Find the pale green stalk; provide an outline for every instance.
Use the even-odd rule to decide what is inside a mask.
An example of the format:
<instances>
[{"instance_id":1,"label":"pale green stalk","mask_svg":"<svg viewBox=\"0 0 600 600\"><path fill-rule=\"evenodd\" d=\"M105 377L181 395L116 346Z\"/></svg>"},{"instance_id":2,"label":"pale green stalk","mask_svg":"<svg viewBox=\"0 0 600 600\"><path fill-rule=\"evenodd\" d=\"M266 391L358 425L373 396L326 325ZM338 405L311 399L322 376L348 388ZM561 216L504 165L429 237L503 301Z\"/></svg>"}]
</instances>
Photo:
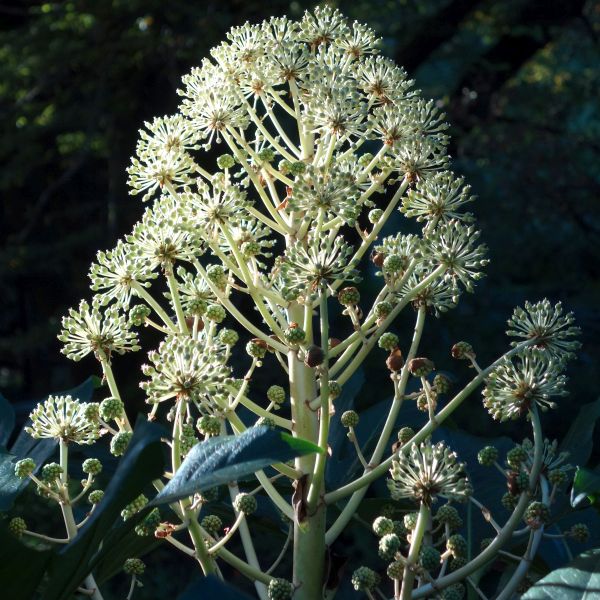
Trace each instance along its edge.
<instances>
[{"instance_id":1,"label":"pale green stalk","mask_svg":"<svg viewBox=\"0 0 600 600\"><path fill-rule=\"evenodd\" d=\"M179 292L176 280L171 268L171 270L167 272L166 276L171 298L176 314L179 327L179 332L183 335L189 335L189 330L186 321L185 315L181 304Z\"/></svg>"},{"instance_id":2,"label":"pale green stalk","mask_svg":"<svg viewBox=\"0 0 600 600\"><path fill-rule=\"evenodd\" d=\"M404 570L400 598L402 600L411 600L415 576L414 570L419 558L419 554L426 529L429 523L430 511L430 507L425 503L421 503L416 526L411 535L411 540L409 552Z\"/></svg>"},{"instance_id":3,"label":"pale green stalk","mask_svg":"<svg viewBox=\"0 0 600 600\"><path fill-rule=\"evenodd\" d=\"M164 310L142 285L135 281L130 284L132 288L138 296L144 300L155 312L161 319L165 325L171 332L176 333L177 331L177 327Z\"/></svg>"}]
</instances>

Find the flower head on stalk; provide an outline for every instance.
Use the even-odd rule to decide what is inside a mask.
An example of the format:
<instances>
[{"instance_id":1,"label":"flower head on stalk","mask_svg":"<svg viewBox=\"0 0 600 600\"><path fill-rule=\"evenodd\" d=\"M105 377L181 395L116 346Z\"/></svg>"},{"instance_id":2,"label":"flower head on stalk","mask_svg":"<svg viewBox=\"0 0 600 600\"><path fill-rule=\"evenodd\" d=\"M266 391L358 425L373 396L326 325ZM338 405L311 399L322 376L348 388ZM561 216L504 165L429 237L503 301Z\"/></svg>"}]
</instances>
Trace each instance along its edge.
<instances>
[{"instance_id":1,"label":"flower head on stalk","mask_svg":"<svg viewBox=\"0 0 600 600\"><path fill-rule=\"evenodd\" d=\"M298 243L288 248L281 263L282 294L284 298L291 299L314 294L338 279L355 282L359 281L358 272L351 263L350 259L353 254L353 249L340 238L336 238L334 242L330 244L325 240L317 240L307 248Z\"/></svg>"},{"instance_id":2,"label":"flower head on stalk","mask_svg":"<svg viewBox=\"0 0 600 600\"><path fill-rule=\"evenodd\" d=\"M128 308L131 298L134 293L132 286L135 282L145 287L150 285L148 280L156 277L144 260L140 259L132 245L119 240L115 248L106 252L100 251L97 254L96 262L91 265L89 276L92 282L91 289L98 292L95 296L95 302L104 306L114 300L122 308Z\"/></svg>"},{"instance_id":3,"label":"flower head on stalk","mask_svg":"<svg viewBox=\"0 0 600 600\"><path fill-rule=\"evenodd\" d=\"M428 312L433 312L437 318L443 313L457 306L460 289L453 286L449 286L447 282L442 279L435 279L432 283L415 295L412 300L412 304L416 309L420 307L425 307ZM413 295L412 290L424 280L427 276L431 274L431 270L426 268L419 264L411 273L406 282L401 288L397 298L401 299L408 295Z\"/></svg>"},{"instance_id":4,"label":"flower head on stalk","mask_svg":"<svg viewBox=\"0 0 600 600\"><path fill-rule=\"evenodd\" d=\"M555 403L549 399L555 396L566 396L565 386L566 378L562 373L563 367L562 363L546 356L540 351L533 350L511 357L505 358L503 362L490 373L483 392L484 404L494 419L504 421L521 417L536 406L544 411L555 407Z\"/></svg>"},{"instance_id":5,"label":"flower head on stalk","mask_svg":"<svg viewBox=\"0 0 600 600\"><path fill-rule=\"evenodd\" d=\"M276 244L275 240L270 238L271 230L256 219L252 218L248 218L238 220L234 223L229 223L229 234L232 240L241 253L244 258L256 260L258 266L262 268L266 266L261 260L261 258L267 259L272 257L271 249ZM224 254L232 254L233 250L227 239L221 231L219 238L219 245Z\"/></svg>"},{"instance_id":6,"label":"flower head on stalk","mask_svg":"<svg viewBox=\"0 0 600 600\"><path fill-rule=\"evenodd\" d=\"M230 368L225 365L225 346L218 341L209 341L203 331L199 339L168 337L161 343L157 351L150 352L148 356L151 364L144 365L141 370L149 379L139 385L146 392L150 405L176 398L188 400L200 405L218 408L219 401L227 398L227 385L231 374Z\"/></svg>"},{"instance_id":7,"label":"flower head on stalk","mask_svg":"<svg viewBox=\"0 0 600 600\"><path fill-rule=\"evenodd\" d=\"M438 496L450 500L463 501L467 499L471 493L471 486L464 469L464 464L457 462L457 455L441 442L434 445L429 442L419 444L413 443L407 454L400 453L392 463L390 471L392 479L387 481L392 498L396 500L407 498L430 505Z\"/></svg>"},{"instance_id":8,"label":"flower head on stalk","mask_svg":"<svg viewBox=\"0 0 600 600\"><path fill-rule=\"evenodd\" d=\"M31 425L25 428L26 432L36 439L46 438L60 440L67 444L71 442L88 445L94 443L100 435L99 428L99 421L90 418L87 409L89 403L82 403L68 395L66 396L49 396L45 402L39 403L30 415Z\"/></svg>"},{"instance_id":9,"label":"flower head on stalk","mask_svg":"<svg viewBox=\"0 0 600 600\"><path fill-rule=\"evenodd\" d=\"M131 330L127 319L118 310L115 306L109 307L102 310L98 307L90 307L88 303L82 300L78 310L71 308L67 316L62 319L62 332L57 338L66 344L62 351L67 357L75 361L79 361L88 354L93 352L97 358L110 360L112 353L123 354L130 351L139 351L137 334Z\"/></svg>"},{"instance_id":10,"label":"flower head on stalk","mask_svg":"<svg viewBox=\"0 0 600 600\"><path fill-rule=\"evenodd\" d=\"M191 273L187 272L182 266L177 269L178 283L178 287L181 303L185 314L189 316L200 316L204 315L209 305L215 302L216 298L205 280L200 276L195 276ZM166 296L170 299L170 293Z\"/></svg>"},{"instance_id":11,"label":"flower head on stalk","mask_svg":"<svg viewBox=\"0 0 600 600\"><path fill-rule=\"evenodd\" d=\"M429 263L436 266L441 265L446 268L445 278L456 286L460 282L468 292L473 292L473 282L485 276L481 270L489 261L486 257L487 249L484 244L476 245L475 243L481 234L472 226L466 226L455 219L447 223L439 225L432 233L425 238L425 254Z\"/></svg>"},{"instance_id":12,"label":"flower head on stalk","mask_svg":"<svg viewBox=\"0 0 600 600\"><path fill-rule=\"evenodd\" d=\"M377 105L381 104L386 105L392 103L397 104L417 94L417 92L411 89L414 84L414 80L408 80L406 72L391 60L385 57L377 56L378 57L369 56L356 67L360 87L369 99L370 103Z\"/></svg>"},{"instance_id":13,"label":"flower head on stalk","mask_svg":"<svg viewBox=\"0 0 600 600\"><path fill-rule=\"evenodd\" d=\"M182 151L189 150L196 150L200 147L197 143L198 135L190 121L181 115L178 114L174 115L154 118L152 122L144 122L146 129L139 129L140 139L137 146L137 154L143 156L146 151L170 154L177 154Z\"/></svg>"},{"instance_id":14,"label":"flower head on stalk","mask_svg":"<svg viewBox=\"0 0 600 600\"><path fill-rule=\"evenodd\" d=\"M573 351L578 349L581 345L579 341L574 338L580 334L580 328L573 325L575 319L572 312L564 313L561 302L553 305L545 299L534 304L526 302L524 308L517 307L508 322L511 329L507 331L507 335L525 340L534 340L534 348L539 350L558 360L569 359L574 357ZM515 341L510 345L514 346L519 345L519 341Z\"/></svg>"},{"instance_id":15,"label":"flower head on stalk","mask_svg":"<svg viewBox=\"0 0 600 600\"><path fill-rule=\"evenodd\" d=\"M421 182L404 198L400 210L408 217L415 217L418 222L425 221L429 223L433 221L446 223L454 219L466 222L473 221L473 216L469 213L461 213L463 205L473 201L475 197L470 194L470 186L464 184L464 179L455 177L452 172L445 171L435 175L431 178Z\"/></svg>"}]
</instances>

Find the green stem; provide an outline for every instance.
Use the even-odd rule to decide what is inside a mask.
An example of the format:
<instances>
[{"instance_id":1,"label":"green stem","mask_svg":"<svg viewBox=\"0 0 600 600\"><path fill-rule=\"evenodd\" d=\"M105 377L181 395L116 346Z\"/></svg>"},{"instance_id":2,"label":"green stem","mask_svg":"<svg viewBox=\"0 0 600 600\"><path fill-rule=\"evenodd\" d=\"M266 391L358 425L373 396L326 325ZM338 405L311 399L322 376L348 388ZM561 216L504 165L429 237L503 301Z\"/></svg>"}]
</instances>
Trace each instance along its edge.
<instances>
[{"instance_id":1,"label":"green stem","mask_svg":"<svg viewBox=\"0 0 600 600\"><path fill-rule=\"evenodd\" d=\"M320 367L320 391L321 401L318 444L323 451L317 455L313 472L312 479L307 498L308 512L313 512L324 491L324 475L328 453L328 437L330 421L330 407L328 361L327 355L328 351L329 333L327 298L327 289L322 289L320 299L321 348L325 357Z\"/></svg>"},{"instance_id":2,"label":"green stem","mask_svg":"<svg viewBox=\"0 0 600 600\"><path fill-rule=\"evenodd\" d=\"M177 282L172 271L169 271L166 276L173 306L176 314L179 327L179 332L183 335L188 335L189 333L184 312L181 303Z\"/></svg>"},{"instance_id":3,"label":"green stem","mask_svg":"<svg viewBox=\"0 0 600 600\"><path fill-rule=\"evenodd\" d=\"M122 400L109 359L102 349L98 349L98 354L103 372L104 377L108 385L111 395L116 398ZM116 420L121 431L133 431L125 411L122 416Z\"/></svg>"},{"instance_id":4,"label":"green stem","mask_svg":"<svg viewBox=\"0 0 600 600\"><path fill-rule=\"evenodd\" d=\"M425 532L429 523L430 508L426 503L421 503L416 526L411 535L411 544L404 571L400 596L401 600L411 600L413 588L415 578L414 567L418 562L421 546Z\"/></svg>"},{"instance_id":5,"label":"green stem","mask_svg":"<svg viewBox=\"0 0 600 600\"><path fill-rule=\"evenodd\" d=\"M171 332L176 333L178 328L176 326L164 310L146 289L140 284L134 281L131 285L132 289L134 289L137 295L145 301L156 313L161 319L165 325Z\"/></svg>"}]
</instances>

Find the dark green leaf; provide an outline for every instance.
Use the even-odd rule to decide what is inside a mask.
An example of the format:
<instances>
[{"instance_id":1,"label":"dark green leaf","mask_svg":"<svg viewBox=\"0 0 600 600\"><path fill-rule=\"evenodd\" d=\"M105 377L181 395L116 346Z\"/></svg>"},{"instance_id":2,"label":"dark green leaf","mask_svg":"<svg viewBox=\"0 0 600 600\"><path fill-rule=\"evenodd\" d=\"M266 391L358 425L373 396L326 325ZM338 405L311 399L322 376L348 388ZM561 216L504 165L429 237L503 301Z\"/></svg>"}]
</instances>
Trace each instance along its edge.
<instances>
[{"instance_id":1,"label":"dark green leaf","mask_svg":"<svg viewBox=\"0 0 600 600\"><path fill-rule=\"evenodd\" d=\"M566 566L553 571L534 585L522 596L523 600L574 600L591 599L600 597L600 549L593 549L582 553Z\"/></svg>"},{"instance_id":2,"label":"dark green leaf","mask_svg":"<svg viewBox=\"0 0 600 600\"><path fill-rule=\"evenodd\" d=\"M593 435L596 423L600 417L600 398L595 401L582 406L572 423L560 446L560 451L565 451L569 452L569 462L578 465L585 465L589 458L593 447Z\"/></svg>"},{"instance_id":3,"label":"dark green leaf","mask_svg":"<svg viewBox=\"0 0 600 600\"><path fill-rule=\"evenodd\" d=\"M150 504L155 505L169 503L194 494L199 491L205 491L219 485L239 479L275 463L284 462L295 457L320 451L319 447L310 442L264 426L250 428L238 436L226 436L213 438L194 446L173 478Z\"/></svg>"},{"instance_id":4,"label":"dark green leaf","mask_svg":"<svg viewBox=\"0 0 600 600\"><path fill-rule=\"evenodd\" d=\"M100 560L114 550L122 536L110 528L123 528L124 533L134 526L134 522L122 523L120 515L121 509L140 494L146 485L163 473L163 457L160 439L165 433L161 427L140 418L134 430L134 434L127 451L120 463L105 492L104 498L88 522L84 525L76 539L55 555L50 563L49 574L49 583L44 595L44 600L63 600L70 597L83 580Z\"/></svg>"},{"instance_id":5,"label":"dark green leaf","mask_svg":"<svg viewBox=\"0 0 600 600\"><path fill-rule=\"evenodd\" d=\"M0 394L0 446L6 447L10 436L14 428L15 422L15 414L12 405L6 400L2 394Z\"/></svg>"},{"instance_id":6,"label":"dark green leaf","mask_svg":"<svg viewBox=\"0 0 600 600\"><path fill-rule=\"evenodd\" d=\"M594 505L600 504L600 473L591 470L586 468L578 467L576 471L571 492L571 505L575 507L581 504L586 498Z\"/></svg>"},{"instance_id":7,"label":"dark green leaf","mask_svg":"<svg viewBox=\"0 0 600 600\"><path fill-rule=\"evenodd\" d=\"M34 596L36 590L43 577L47 564L51 557L53 551L47 550L39 551L27 546L17 539L8 531L5 522L0 521L0 580L2 584L2 598L13 600L31 600Z\"/></svg>"},{"instance_id":8,"label":"dark green leaf","mask_svg":"<svg viewBox=\"0 0 600 600\"><path fill-rule=\"evenodd\" d=\"M217 598L220 600L250 600L250 597L212 575L198 580L189 586L184 593L179 596L178 600L203 600L211 598Z\"/></svg>"}]
</instances>

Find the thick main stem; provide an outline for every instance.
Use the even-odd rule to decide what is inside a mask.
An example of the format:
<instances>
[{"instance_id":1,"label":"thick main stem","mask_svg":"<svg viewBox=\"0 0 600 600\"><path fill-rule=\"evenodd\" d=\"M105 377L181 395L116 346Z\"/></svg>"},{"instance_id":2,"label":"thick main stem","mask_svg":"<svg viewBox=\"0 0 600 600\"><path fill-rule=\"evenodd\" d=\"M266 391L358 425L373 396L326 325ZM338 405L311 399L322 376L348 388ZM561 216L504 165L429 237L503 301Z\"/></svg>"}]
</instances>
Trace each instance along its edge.
<instances>
[{"instance_id":1,"label":"thick main stem","mask_svg":"<svg viewBox=\"0 0 600 600\"><path fill-rule=\"evenodd\" d=\"M312 514L307 509L307 494L310 484L310 477L313 472L315 459L314 455L296 458L296 469L305 476L298 483L296 513L294 525L294 583L297 588L294 596L294 600L319 600L322 596L322 591L325 557L325 509L323 505L318 505ZM316 394L316 380L314 370L299 360L296 351L290 350L288 354L288 361L293 435L318 443L319 424L316 411L311 410L309 404ZM296 303L288 309L289 322L303 323L304 319L304 307Z\"/></svg>"}]
</instances>

